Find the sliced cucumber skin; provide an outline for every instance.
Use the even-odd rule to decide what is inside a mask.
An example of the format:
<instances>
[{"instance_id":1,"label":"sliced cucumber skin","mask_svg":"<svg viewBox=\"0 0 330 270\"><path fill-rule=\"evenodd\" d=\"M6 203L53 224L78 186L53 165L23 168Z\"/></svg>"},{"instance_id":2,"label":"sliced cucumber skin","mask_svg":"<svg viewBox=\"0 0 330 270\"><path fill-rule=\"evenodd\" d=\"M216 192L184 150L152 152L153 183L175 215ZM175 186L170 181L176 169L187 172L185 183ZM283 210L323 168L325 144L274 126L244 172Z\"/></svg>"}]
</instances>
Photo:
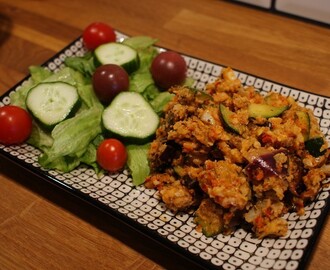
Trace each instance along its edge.
<instances>
[{"instance_id":1,"label":"sliced cucumber skin","mask_svg":"<svg viewBox=\"0 0 330 270\"><path fill-rule=\"evenodd\" d=\"M249 117L254 118L262 117L264 118L268 118L280 116L282 113L288 109L289 109L289 106L285 106L277 107L266 104L261 104L251 103L249 106L248 111L249 109Z\"/></svg>"},{"instance_id":2,"label":"sliced cucumber skin","mask_svg":"<svg viewBox=\"0 0 330 270\"><path fill-rule=\"evenodd\" d=\"M47 131L51 131L57 124L75 115L81 105L81 101L77 89L73 86L65 82L60 82L46 82L40 83L30 89L25 100L27 109L33 116L35 120L39 123L41 127ZM48 115L53 113L49 111L42 111L41 106L36 104L35 102L38 97L35 97L42 94L44 87L57 87L64 87L68 90L68 86L73 92L75 97L75 102L68 106L68 109L56 120L52 121L48 121L44 117ZM64 98L69 93L65 92L64 94Z\"/></svg>"},{"instance_id":3,"label":"sliced cucumber skin","mask_svg":"<svg viewBox=\"0 0 330 270\"><path fill-rule=\"evenodd\" d=\"M231 123L230 119L230 115L231 115L234 113L228 109L230 108L228 108L222 104L220 104L220 108L219 106L221 116L223 121L225 125L230 131L240 135L242 132L240 127Z\"/></svg>"},{"instance_id":4,"label":"sliced cucumber skin","mask_svg":"<svg viewBox=\"0 0 330 270\"><path fill-rule=\"evenodd\" d=\"M102 124L107 137L113 137L121 139L123 142L128 143L143 144L150 141L154 136L159 124L159 116L154 111L149 103L145 100L141 94L134 92L123 92L118 94L110 104L103 112L102 117ZM134 127L131 127L133 123Z\"/></svg>"},{"instance_id":5,"label":"sliced cucumber skin","mask_svg":"<svg viewBox=\"0 0 330 270\"><path fill-rule=\"evenodd\" d=\"M112 42L101 45L95 49L94 54L94 63L96 67L107 64L115 64L120 66L125 69L128 74L132 73L138 69L140 65L139 57L137 51L128 45L117 42ZM123 54L120 56L118 56L117 53ZM128 59L128 53L131 54Z\"/></svg>"}]
</instances>

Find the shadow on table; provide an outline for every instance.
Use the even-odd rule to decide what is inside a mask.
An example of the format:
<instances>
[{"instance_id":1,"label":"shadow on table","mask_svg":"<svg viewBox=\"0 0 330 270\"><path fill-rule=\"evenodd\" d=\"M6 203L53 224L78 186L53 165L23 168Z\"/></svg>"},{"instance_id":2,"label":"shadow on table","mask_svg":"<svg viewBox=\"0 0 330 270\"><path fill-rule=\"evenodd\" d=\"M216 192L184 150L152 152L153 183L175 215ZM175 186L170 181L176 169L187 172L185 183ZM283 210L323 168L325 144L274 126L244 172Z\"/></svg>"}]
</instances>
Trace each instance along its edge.
<instances>
[{"instance_id":1,"label":"shadow on table","mask_svg":"<svg viewBox=\"0 0 330 270\"><path fill-rule=\"evenodd\" d=\"M38 177L12 162L1 156L0 155L1 173L7 177L12 179L25 188L35 193L58 206L68 211L74 215L109 235L110 235L126 245L147 257L165 269L181 269L198 270L205 269L165 246L135 230L122 221L115 218L92 205L52 184Z\"/></svg>"}]
</instances>

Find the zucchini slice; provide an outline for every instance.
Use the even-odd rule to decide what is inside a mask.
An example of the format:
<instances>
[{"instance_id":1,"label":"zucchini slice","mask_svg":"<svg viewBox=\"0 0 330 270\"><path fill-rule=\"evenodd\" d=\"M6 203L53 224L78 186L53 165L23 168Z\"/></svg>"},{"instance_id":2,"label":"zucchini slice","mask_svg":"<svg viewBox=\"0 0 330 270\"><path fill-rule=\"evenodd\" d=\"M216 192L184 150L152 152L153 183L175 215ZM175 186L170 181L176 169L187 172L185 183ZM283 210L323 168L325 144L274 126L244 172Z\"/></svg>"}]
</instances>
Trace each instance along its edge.
<instances>
[{"instance_id":1,"label":"zucchini slice","mask_svg":"<svg viewBox=\"0 0 330 270\"><path fill-rule=\"evenodd\" d=\"M260 117L267 118L275 117L280 116L283 112L289 108L289 106L283 106L277 107L266 104L261 104L251 103L248 108L249 113L249 117L254 118Z\"/></svg>"},{"instance_id":2,"label":"zucchini slice","mask_svg":"<svg viewBox=\"0 0 330 270\"><path fill-rule=\"evenodd\" d=\"M199 207L196 211L194 220L197 225L201 228L204 235L208 237L211 237L223 232L224 228L224 221L223 216L224 214L222 209L220 206L210 199L203 199Z\"/></svg>"},{"instance_id":3,"label":"zucchini slice","mask_svg":"<svg viewBox=\"0 0 330 270\"><path fill-rule=\"evenodd\" d=\"M104 111L102 115L102 120L104 128L109 132L111 136L119 137L126 142L138 143L143 143L150 139L154 135L159 124L159 117L154 111L149 103L144 99L142 95L136 92L120 92L113 100L110 104Z\"/></svg>"},{"instance_id":4,"label":"zucchini slice","mask_svg":"<svg viewBox=\"0 0 330 270\"><path fill-rule=\"evenodd\" d=\"M112 42L101 45L95 49L94 54L95 56L96 66L107 64L115 64L120 66L124 68L127 72L129 74L133 72L139 68L139 57L137 51L128 45L116 42Z\"/></svg>"},{"instance_id":5,"label":"zucchini slice","mask_svg":"<svg viewBox=\"0 0 330 270\"><path fill-rule=\"evenodd\" d=\"M79 96L76 88L68 83L62 82L45 82L37 85L29 90L26 100L26 105L28 109L37 120L46 128L51 129L57 124L71 116L75 113L78 108L80 104Z\"/></svg>"},{"instance_id":6,"label":"zucchini slice","mask_svg":"<svg viewBox=\"0 0 330 270\"><path fill-rule=\"evenodd\" d=\"M244 125L241 124L237 124L232 122L232 118L236 115L231 111L228 109L230 108L228 108L222 104L220 104L220 111L221 117L226 127L231 131L237 134L242 134L242 133L244 129Z\"/></svg>"}]
</instances>

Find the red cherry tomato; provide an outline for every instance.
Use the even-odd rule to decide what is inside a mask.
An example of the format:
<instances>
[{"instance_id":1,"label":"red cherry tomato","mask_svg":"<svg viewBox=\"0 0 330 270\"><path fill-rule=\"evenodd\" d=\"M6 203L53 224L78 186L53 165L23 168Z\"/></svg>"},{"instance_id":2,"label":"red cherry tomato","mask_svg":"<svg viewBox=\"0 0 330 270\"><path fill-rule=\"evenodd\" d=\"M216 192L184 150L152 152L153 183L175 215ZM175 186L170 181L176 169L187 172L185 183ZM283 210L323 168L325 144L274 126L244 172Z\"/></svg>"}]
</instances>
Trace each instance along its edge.
<instances>
[{"instance_id":1,"label":"red cherry tomato","mask_svg":"<svg viewBox=\"0 0 330 270\"><path fill-rule=\"evenodd\" d=\"M117 65L113 64L107 64L98 67L93 74L92 81L94 92L101 102L105 104L109 104L116 95L120 92L128 90L129 86L129 77L126 71L121 67Z\"/></svg>"},{"instance_id":2,"label":"red cherry tomato","mask_svg":"<svg viewBox=\"0 0 330 270\"><path fill-rule=\"evenodd\" d=\"M98 47L100 45L105 43L114 42L116 41L116 35L114 29L110 26L104 23L100 22L94 22L86 27L83 32L83 41L86 48L91 51Z\"/></svg>"},{"instance_id":3,"label":"red cherry tomato","mask_svg":"<svg viewBox=\"0 0 330 270\"><path fill-rule=\"evenodd\" d=\"M165 90L175 85L179 85L183 83L186 77L186 73L187 69L186 63L183 57L179 54L175 52L171 51L166 51L157 55L154 59L151 65L151 73L156 85Z\"/></svg>"},{"instance_id":4,"label":"red cherry tomato","mask_svg":"<svg viewBox=\"0 0 330 270\"><path fill-rule=\"evenodd\" d=\"M111 172L115 172L121 169L125 166L127 159L127 152L125 147L123 143L116 139L106 139L102 141L97 150L97 161L100 166L104 169Z\"/></svg>"},{"instance_id":5,"label":"red cherry tomato","mask_svg":"<svg viewBox=\"0 0 330 270\"><path fill-rule=\"evenodd\" d=\"M0 107L0 143L7 145L18 144L22 143L29 138L32 130L32 119L27 111L17 106L9 105L7 106Z\"/></svg>"}]
</instances>

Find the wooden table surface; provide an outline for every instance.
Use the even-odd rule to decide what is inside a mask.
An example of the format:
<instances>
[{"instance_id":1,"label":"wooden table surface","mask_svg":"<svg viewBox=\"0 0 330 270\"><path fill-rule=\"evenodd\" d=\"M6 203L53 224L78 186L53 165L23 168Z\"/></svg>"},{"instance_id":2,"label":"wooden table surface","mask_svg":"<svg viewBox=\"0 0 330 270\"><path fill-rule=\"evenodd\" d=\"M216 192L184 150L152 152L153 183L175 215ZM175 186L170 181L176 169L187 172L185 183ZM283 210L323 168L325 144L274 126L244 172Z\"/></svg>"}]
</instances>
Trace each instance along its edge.
<instances>
[{"instance_id":1,"label":"wooden table surface","mask_svg":"<svg viewBox=\"0 0 330 270\"><path fill-rule=\"evenodd\" d=\"M197 1L185 0L128 0L124 1L80 0L39 0L0 0L0 94L4 93L28 74L28 66L41 64L66 45L81 34L85 26L94 21L103 21L129 35L148 35L159 39L159 45L217 63L225 65L275 81L330 97L330 29L325 27L233 4L226 1L204 0ZM0 162L0 269L199 269L193 263L106 214L66 192L40 179L1 157ZM314 270L330 269L330 224L327 218L306 269Z\"/></svg>"}]
</instances>

